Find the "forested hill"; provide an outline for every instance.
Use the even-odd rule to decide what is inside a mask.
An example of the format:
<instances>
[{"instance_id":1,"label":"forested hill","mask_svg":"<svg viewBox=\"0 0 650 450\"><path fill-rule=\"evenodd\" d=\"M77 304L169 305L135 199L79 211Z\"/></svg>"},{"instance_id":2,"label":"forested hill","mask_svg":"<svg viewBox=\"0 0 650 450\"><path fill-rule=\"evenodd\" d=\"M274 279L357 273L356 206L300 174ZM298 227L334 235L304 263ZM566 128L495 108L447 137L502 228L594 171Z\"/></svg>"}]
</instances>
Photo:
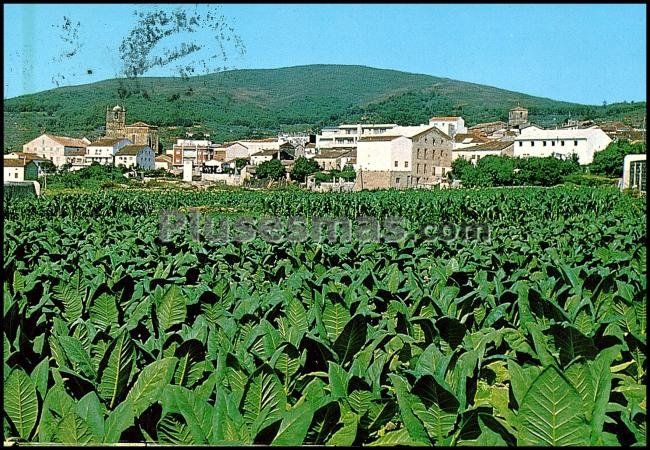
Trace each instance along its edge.
<instances>
[{"instance_id":1,"label":"forested hill","mask_svg":"<svg viewBox=\"0 0 650 450\"><path fill-rule=\"evenodd\" d=\"M357 121L408 124L425 123L432 115L462 115L468 125L486 121L507 120L508 109L518 104L529 108L531 121L545 125L564 122L569 116L579 119L611 119L640 124L645 112L645 102L621 103L604 106L590 106L552 100L482 85L426 75L359 66L337 65L311 65L276 69L236 70L186 78L160 78L114 79L91 84L59 88L4 100L5 151L16 149L45 130L50 133L93 138L102 135L106 108L119 103L127 107L127 123L141 121L160 126L163 143L166 147L174 136L182 136L189 130L210 133L213 141L273 135L279 131L317 131L319 127Z\"/></svg>"}]
</instances>

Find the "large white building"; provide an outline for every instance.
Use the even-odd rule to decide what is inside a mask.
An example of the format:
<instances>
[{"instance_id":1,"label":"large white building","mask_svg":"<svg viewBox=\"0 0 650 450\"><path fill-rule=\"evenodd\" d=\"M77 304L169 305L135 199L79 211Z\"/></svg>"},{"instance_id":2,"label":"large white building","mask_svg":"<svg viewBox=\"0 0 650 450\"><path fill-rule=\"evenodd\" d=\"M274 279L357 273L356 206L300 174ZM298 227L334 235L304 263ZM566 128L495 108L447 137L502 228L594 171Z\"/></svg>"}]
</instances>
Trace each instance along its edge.
<instances>
[{"instance_id":1,"label":"large white building","mask_svg":"<svg viewBox=\"0 0 650 450\"><path fill-rule=\"evenodd\" d=\"M593 160L594 154L606 148L612 140L602 129L595 127L584 129L550 129L546 130L531 126L523 129L519 136L515 138L513 152L515 157L544 157L553 156L565 158L569 158L574 154L578 155L578 160L581 165L590 164Z\"/></svg>"},{"instance_id":2,"label":"large white building","mask_svg":"<svg viewBox=\"0 0 650 450\"><path fill-rule=\"evenodd\" d=\"M337 147L340 148L344 147L352 149L356 147L358 139L365 136L374 136L382 134L397 127L397 124L343 124L336 127L326 127L322 128L321 133L316 136L316 149Z\"/></svg>"},{"instance_id":3,"label":"large white building","mask_svg":"<svg viewBox=\"0 0 650 450\"><path fill-rule=\"evenodd\" d=\"M102 165L114 165L114 156L119 150L127 145L134 144L131 140L124 138L103 138L89 144L86 149L85 158L85 163L89 165L96 162Z\"/></svg>"},{"instance_id":4,"label":"large white building","mask_svg":"<svg viewBox=\"0 0 650 450\"><path fill-rule=\"evenodd\" d=\"M23 145L23 152L33 154L50 160L56 167L60 167L66 164L73 164L77 163L80 156L83 161L86 149L90 142L87 138L80 139L54 135L45 133Z\"/></svg>"},{"instance_id":5,"label":"large white building","mask_svg":"<svg viewBox=\"0 0 650 450\"><path fill-rule=\"evenodd\" d=\"M469 132L466 126L463 118L458 116L446 116L444 117L432 117L429 121L429 125L434 126L448 135L453 138L457 134L465 134Z\"/></svg>"},{"instance_id":6,"label":"large white building","mask_svg":"<svg viewBox=\"0 0 650 450\"><path fill-rule=\"evenodd\" d=\"M119 150L116 154L115 159L115 166L123 166L127 168L136 168L146 170L155 170L155 154L152 148L147 145L127 145Z\"/></svg>"},{"instance_id":7,"label":"large white building","mask_svg":"<svg viewBox=\"0 0 650 450\"><path fill-rule=\"evenodd\" d=\"M376 136L364 136L358 140L356 166L358 170L357 178L361 182L360 189L386 188L390 187L401 188L423 186L430 186L441 181L451 168L451 159L452 145L451 138L436 127L431 125L396 127L387 132Z\"/></svg>"}]
</instances>

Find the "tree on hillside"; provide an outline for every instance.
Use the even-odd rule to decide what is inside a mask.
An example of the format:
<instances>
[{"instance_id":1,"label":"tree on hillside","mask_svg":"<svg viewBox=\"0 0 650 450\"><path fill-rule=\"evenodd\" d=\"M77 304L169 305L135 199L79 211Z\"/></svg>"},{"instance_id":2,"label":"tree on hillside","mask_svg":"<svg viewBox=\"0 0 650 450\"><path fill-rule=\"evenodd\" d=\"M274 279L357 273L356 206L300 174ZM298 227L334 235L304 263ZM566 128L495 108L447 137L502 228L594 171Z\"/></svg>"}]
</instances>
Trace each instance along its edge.
<instances>
[{"instance_id":1,"label":"tree on hillside","mask_svg":"<svg viewBox=\"0 0 650 450\"><path fill-rule=\"evenodd\" d=\"M295 160L294 166L291 175L292 179L300 182L304 182L307 176L317 172L321 169L318 164L314 159L309 159L303 156L301 156Z\"/></svg>"},{"instance_id":2,"label":"tree on hillside","mask_svg":"<svg viewBox=\"0 0 650 450\"><path fill-rule=\"evenodd\" d=\"M617 177L621 177L623 170L623 161L625 156L629 154L636 154L645 153L646 149L644 143L631 144L625 140L610 142L607 148L595 154L593 161L589 167L591 173L602 175Z\"/></svg>"},{"instance_id":3,"label":"tree on hillside","mask_svg":"<svg viewBox=\"0 0 650 450\"><path fill-rule=\"evenodd\" d=\"M276 159L272 159L272 160L264 162L257 166L256 173L257 178L262 179L268 179L279 180L285 176L286 171L284 167L280 161Z\"/></svg>"}]
</instances>

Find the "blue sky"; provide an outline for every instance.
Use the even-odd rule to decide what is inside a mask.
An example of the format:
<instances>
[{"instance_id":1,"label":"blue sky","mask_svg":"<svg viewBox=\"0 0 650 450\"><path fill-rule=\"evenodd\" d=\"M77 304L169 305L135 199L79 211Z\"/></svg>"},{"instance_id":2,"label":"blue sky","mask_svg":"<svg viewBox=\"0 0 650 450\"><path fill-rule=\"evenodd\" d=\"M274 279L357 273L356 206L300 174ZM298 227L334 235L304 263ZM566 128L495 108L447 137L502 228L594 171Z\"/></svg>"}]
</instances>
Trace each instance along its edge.
<instances>
[{"instance_id":1,"label":"blue sky","mask_svg":"<svg viewBox=\"0 0 650 450\"><path fill-rule=\"evenodd\" d=\"M230 58L224 65L230 68L271 68L320 63L365 65L452 78L555 99L590 104L646 100L646 5L551 5L327 4L310 5L226 4L219 9L244 42L247 51L242 55L227 49ZM135 10L155 10L155 5L102 4L4 5L4 98L50 89L60 85L89 83L118 76L122 66L118 50L120 43L136 23ZM190 35L171 37L167 45L174 46L174 39L208 42L211 36L205 31ZM65 16L79 24L77 36L60 32ZM151 70L147 75L166 76L175 74L170 67ZM170 10L180 5L167 4L160 7ZM73 50L77 50L73 56L60 58Z\"/></svg>"}]
</instances>

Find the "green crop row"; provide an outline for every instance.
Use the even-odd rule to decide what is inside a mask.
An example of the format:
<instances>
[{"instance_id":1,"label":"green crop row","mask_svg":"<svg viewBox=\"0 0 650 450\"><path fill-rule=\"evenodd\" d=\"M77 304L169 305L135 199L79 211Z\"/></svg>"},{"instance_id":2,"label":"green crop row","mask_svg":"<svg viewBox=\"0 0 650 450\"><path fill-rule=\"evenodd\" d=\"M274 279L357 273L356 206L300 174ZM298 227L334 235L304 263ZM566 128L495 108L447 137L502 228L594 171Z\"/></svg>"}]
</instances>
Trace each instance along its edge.
<instances>
[{"instance_id":1,"label":"green crop row","mask_svg":"<svg viewBox=\"0 0 650 450\"><path fill-rule=\"evenodd\" d=\"M508 189L324 194L293 192L232 191L200 193L103 192L89 195L72 194L5 203L3 350L5 439L74 444L136 442L181 444L366 445L642 445L646 443L646 209L644 201L605 188ZM197 208L212 215L403 216L417 231L422 224L485 222L491 226L490 240L433 240L414 232L401 242L267 242L259 238L243 243L198 241L180 231L164 242L157 237L160 210Z\"/></svg>"}]
</instances>

